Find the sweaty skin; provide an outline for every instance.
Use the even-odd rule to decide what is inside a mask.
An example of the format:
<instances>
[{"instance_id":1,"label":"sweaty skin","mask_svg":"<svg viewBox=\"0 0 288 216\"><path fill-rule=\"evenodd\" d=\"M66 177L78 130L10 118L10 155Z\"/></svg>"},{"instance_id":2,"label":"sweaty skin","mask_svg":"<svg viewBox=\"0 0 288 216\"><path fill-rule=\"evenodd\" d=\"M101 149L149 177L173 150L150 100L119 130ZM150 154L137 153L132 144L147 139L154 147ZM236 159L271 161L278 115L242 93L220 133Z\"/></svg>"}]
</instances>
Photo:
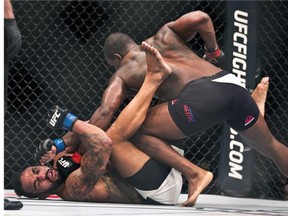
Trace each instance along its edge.
<instances>
[{"instance_id":1,"label":"sweaty skin","mask_svg":"<svg viewBox=\"0 0 288 216\"><path fill-rule=\"evenodd\" d=\"M186 173L186 177L188 182L188 195L189 199L185 202L184 201L183 206L194 206L200 193L205 189L212 180L213 179L213 175L211 172L204 170L199 167L192 164L187 160L186 159L187 167L190 167L189 168ZM172 151L168 151L165 155L165 157L170 158L174 158L178 156L179 158L179 154L175 151L174 150ZM155 48L151 46L145 42L144 43L143 41L142 46L146 50L150 50L150 52L156 52ZM152 55L147 55L147 53L146 52L147 59L146 57L147 65L149 66L148 62L158 62L155 60L156 56ZM193 172L189 171L192 170L190 169L197 170L197 175ZM155 144L161 140L153 140L154 144ZM183 165L182 170L186 168L185 164L181 164ZM164 148L168 147L170 149L168 145L162 147ZM147 70L152 70L152 69L148 67ZM165 67L169 67L167 63ZM167 164L172 166L174 165L172 164ZM163 60L162 59L162 64L164 64ZM137 141L134 143L138 143ZM157 57L160 58L160 56ZM161 150L164 151L164 149ZM155 67L158 65L154 66Z\"/></svg>"},{"instance_id":2,"label":"sweaty skin","mask_svg":"<svg viewBox=\"0 0 288 216\"><path fill-rule=\"evenodd\" d=\"M255 90L253 91L251 95L254 100L256 103L259 109L262 116L266 115L265 114L265 104L267 96L267 94L269 86L269 77L263 77L260 82L257 86Z\"/></svg>"},{"instance_id":3,"label":"sweaty skin","mask_svg":"<svg viewBox=\"0 0 288 216\"><path fill-rule=\"evenodd\" d=\"M115 170L123 177L130 177L139 171L150 157L142 152L128 141L131 136L138 130L145 118L151 101L156 90L164 79L171 74L171 68L165 63L156 49L149 49L144 44L142 48L146 51L148 69L142 86L138 93L119 115L110 128L105 132L99 128L93 125L78 119L73 125L72 131L77 135L81 142L80 147L83 154L80 167L69 174L64 183L62 180L59 171L45 166L28 167L22 172L21 179L23 190L27 192L37 194L41 197L46 197L51 193L56 193L65 200L91 201L102 202L119 202L128 200L133 203L137 203L140 197L124 197L125 193L120 194L118 189L126 189L121 186L107 174L107 170L110 160ZM174 200L173 197L166 200ZM112 198L111 195L117 195Z\"/></svg>"},{"instance_id":4,"label":"sweaty skin","mask_svg":"<svg viewBox=\"0 0 288 216\"><path fill-rule=\"evenodd\" d=\"M163 60L172 68L172 74L160 85L155 94L158 98L164 101L170 100L176 98L188 83L203 76L210 76L223 70L203 60L194 53L185 43L191 40L198 31L205 42L206 47L212 50L217 46L214 28L209 16L201 11L196 11L184 15L175 21L166 24L153 36L144 41L148 44L156 48L162 56ZM120 62L116 60L106 61L115 67L116 71L109 80L109 84L102 97L101 105L90 118L89 122L102 128L107 128L115 112L127 95L127 89L138 90L143 82L147 68L146 63L145 54L136 43L129 46L129 51L125 56L121 56ZM207 175L203 174L203 170L186 160L180 163L177 159L180 155L172 149L167 148L166 144L158 140L158 146L160 150L167 149L165 156L157 155L152 151L149 151L149 146L142 146L141 150L158 160L173 167L182 173L187 178L189 183L188 200L184 205L194 205L199 194L209 183L213 177L211 172ZM134 141L133 143L138 147L142 144ZM172 158L167 155L173 155L173 161L165 158ZM179 130L172 126L171 130ZM163 126L167 123L163 121Z\"/></svg>"},{"instance_id":5,"label":"sweaty skin","mask_svg":"<svg viewBox=\"0 0 288 216\"><path fill-rule=\"evenodd\" d=\"M208 76L223 70L203 60L194 53L185 43L192 40L197 33L199 33L204 42L206 47L210 50L214 50L217 46L215 31L209 15L201 11L193 11L182 16L178 19L166 24L158 30L156 34L147 39L146 42L157 49L172 69L173 73L160 86L156 92L157 96L164 101L173 99L178 96L186 84L193 80L203 76ZM123 56L115 56L120 59L106 59L109 64L114 66L116 70L110 79L108 85L103 94L101 104L97 109L89 120L90 123L99 126L100 128L107 129L115 112L116 112L127 95L128 90L139 90L145 76L146 69L145 54L136 43L129 45L129 51Z\"/></svg>"},{"instance_id":6,"label":"sweaty skin","mask_svg":"<svg viewBox=\"0 0 288 216\"><path fill-rule=\"evenodd\" d=\"M82 165L86 167L87 170L91 170L96 169L85 181L87 186L88 184L94 185L93 187L89 187L89 191L85 190L84 186L75 176L79 175L79 170L72 173L70 179L64 184L62 183L62 179L56 168L56 162L62 155L72 155L64 151L55 156L54 161L53 170L46 166L35 166L26 168L22 173L21 180L24 191L36 193L40 193L39 198L45 198L50 194L56 194L65 200L78 201L100 202L117 203L142 203L143 199L130 184L129 184L122 178L114 170L107 167L107 171L103 172L94 165L97 161L101 161L105 155L101 156L99 154L99 150L95 149L96 155L94 155L94 151L91 151L92 154L86 155L86 159L82 160ZM105 149L105 142L102 142L102 145ZM66 185L70 185L68 191ZM93 159L89 159L90 155L93 157ZM87 138L89 136L82 135Z\"/></svg>"},{"instance_id":7,"label":"sweaty skin","mask_svg":"<svg viewBox=\"0 0 288 216\"><path fill-rule=\"evenodd\" d=\"M189 41L199 32L205 43L206 47L212 50L217 46L213 25L208 15L200 11L196 11L184 15L174 21L167 23L156 32L156 34L147 39L146 42L157 49L162 56L163 60L172 68L172 74L160 85L155 94L159 98L165 102L177 98L187 84L192 81L199 78L218 73L223 70L203 60L194 53L185 43ZM102 98L101 105L94 113L89 122L102 128L108 128L111 120L115 112L120 106L127 94L127 89L138 90L143 82L147 68L145 54L135 42L128 45L128 52L122 55L114 52L113 59L106 59L109 64L114 66L116 70L109 81L108 87L104 92ZM178 170L189 180L188 199L184 205L193 206L200 192L209 181L202 177L200 170L197 174L196 167L187 160L174 152L171 148L167 147L168 144L159 139L156 140L151 138L155 142L145 142L146 146L139 142L133 142L142 150L152 157ZM163 103L149 110L148 114L143 126L140 131L141 135L147 135L169 139L176 139L185 138L185 136L173 122L167 110L167 103ZM249 142L251 146L266 155L273 151L265 148L263 153L262 146L258 146L257 143L263 143L262 134L256 135L258 131L241 132L250 141L257 137L257 141ZM263 119L260 118L261 123L260 127L264 125ZM266 134L270 134L265 125ZM272 150L275 146L268 145ZM200 183L195 183L197 178ZM272 137L265 137L269 139ZM156 149L160 151L153 151Z\"/></svg>"}]
</instances>

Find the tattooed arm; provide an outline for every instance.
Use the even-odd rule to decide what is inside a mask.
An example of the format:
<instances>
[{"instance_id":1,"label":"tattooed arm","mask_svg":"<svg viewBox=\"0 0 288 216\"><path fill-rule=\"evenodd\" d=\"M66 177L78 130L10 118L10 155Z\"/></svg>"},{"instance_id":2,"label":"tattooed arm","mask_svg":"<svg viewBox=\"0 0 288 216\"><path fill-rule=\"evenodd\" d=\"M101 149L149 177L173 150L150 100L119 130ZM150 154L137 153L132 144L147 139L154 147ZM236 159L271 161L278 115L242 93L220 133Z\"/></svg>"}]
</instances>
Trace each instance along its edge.
<instances>
[{"instance_id":1,"label":"tattooed arm","mask_svg":"<svg viewBox=\"0 0 288 216\"><path fill-rule=\"evenodd\" d=\"M84 152L81 162L80 168L70 174L65 183L66 189L65 189L69 196L75 199L84 201L89 198L88 195L93 189L99 178L102 176L106 169L107 163L108 163L112 148L112 143L110 139L104 131L97 127L80 120L77 120L73 127L73 132L79 135Z\"/></svg>"}]
</instances>

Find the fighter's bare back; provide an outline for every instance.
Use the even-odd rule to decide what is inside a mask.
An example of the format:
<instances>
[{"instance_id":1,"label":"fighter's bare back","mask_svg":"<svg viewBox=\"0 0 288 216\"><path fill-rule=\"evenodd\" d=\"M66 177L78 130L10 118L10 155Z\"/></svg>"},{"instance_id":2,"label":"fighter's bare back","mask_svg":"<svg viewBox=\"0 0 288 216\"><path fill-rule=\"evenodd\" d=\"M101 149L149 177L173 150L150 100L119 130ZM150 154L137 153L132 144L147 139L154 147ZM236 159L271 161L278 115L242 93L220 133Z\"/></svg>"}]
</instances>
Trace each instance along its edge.
<instances>
[{"instance_id":1,"label":"fighter's bare back","mask_svg":"<svg viewBox=\"0 0 288 216\"><path fill-rule=\"evenodd\" d=\"M155 35L145 40L147 43L155 47L159 51L163 58L169 65L172 69L172 74L161 84L156 93L157 97L165 101L175 99L181 92L186 84L194 80L204 76L210 76L223 70L205 61L199 57L187 46L185 41L178 36L168 27L169 23L161 28ZM117 70L113 76L121 77L125 81L126 85L133 89L138 90L141 86L145 77L146 69L145 53L140 50L134 51L128 53L123 59L121 63L121 67Z\"/></svg>"}]
</instances>

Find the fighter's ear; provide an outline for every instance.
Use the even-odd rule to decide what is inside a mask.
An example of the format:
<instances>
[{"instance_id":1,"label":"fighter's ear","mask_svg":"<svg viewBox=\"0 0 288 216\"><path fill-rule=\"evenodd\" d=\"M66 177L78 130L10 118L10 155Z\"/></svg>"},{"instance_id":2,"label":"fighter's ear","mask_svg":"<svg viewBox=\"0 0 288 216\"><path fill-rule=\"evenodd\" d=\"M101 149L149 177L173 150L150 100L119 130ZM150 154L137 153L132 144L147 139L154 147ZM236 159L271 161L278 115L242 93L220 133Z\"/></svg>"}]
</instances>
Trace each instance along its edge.
<instances>
[{"instance_id":1,"label":"fighter's ear","mask_svg":"<svg viewBox=\"0 0 288 216\"><path fill-rule=\"evenodd\" d=\"M37 197L41 200L43 200L47 198L50 194L48 193L43 193L41 194Z\"/></svg>"},{"instance_id":2,"label":"fighter's ear","mask_svg":"<svg viewBox=\"0 0 288 216\"><path fill-rule=\"evenodd\" d=\"M114 57L113 61L113 65L115 69L118 69L122 60L123 59L121 55L117 53L114 53L113 56Z\"/></svg>"},{"instance_id":3,"label":"fighter's ear","mask_svg":"<svg viewBox=\"0 0 288 216\"><path fill-rule=\"evenodd\" d=\"M121 62L123 58L122 57L120 54L116 53L114 53L113 56L114 56L114 60L117 60Z\"/></svg>"}]
</instances>

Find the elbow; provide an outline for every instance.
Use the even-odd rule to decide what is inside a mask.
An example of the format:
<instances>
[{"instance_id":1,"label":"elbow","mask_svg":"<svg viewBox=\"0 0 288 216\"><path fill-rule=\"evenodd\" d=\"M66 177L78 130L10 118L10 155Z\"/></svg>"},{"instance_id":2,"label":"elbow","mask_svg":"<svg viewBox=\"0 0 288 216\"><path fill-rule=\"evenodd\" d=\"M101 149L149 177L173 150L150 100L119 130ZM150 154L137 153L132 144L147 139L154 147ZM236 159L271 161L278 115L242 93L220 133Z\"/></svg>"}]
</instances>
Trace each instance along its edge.
<instances>
[{"instance_id":1,"label":"elbow","mask_svg":"<svg viewBox=\"0 0 288 216\"><path fill-rule=\"evenodd\" d=\"M112 151L113 143L111 139L106 135L105 138L103 138L102 144L101 144L105 152L109 155L110 155Z\"/></svg>"},{"instance_id":2,"label":"elbow","mask_svg":"<svg viewBox=\"0 0 288 216\"><path fill-rule=\"evenodd\" d=\"M193 18L196 19L197 19L197 23L206 23L211 21L211 20L210 16L206 13L202 11L198 10L199 11L195 11L193 15Z\"/></svg>"},{"instance_id":3,"label":"elbow","mask_svg":"<svg viewBox=\"0 0 288 216\"><path fill-rule=\"evenodd\" d=\"M102 119L103 118L110 118L112 115L113 117L114 111L113 107L109 106L100 106L99 109L99 113Z\"/></svg>"},{"instance_id":4,"label":"elbow","mask_svg":"<svg viewBox=\"0 0 288 216\"><path fill-rule=\"evenodd\" d=\"M107 129L107 124L111 121L114 114L114 111L112 107L110 107L100 106L96 111L91 117L89 120L89 123L95 125L96 125L102 128Z\"/></svg>"},{"instance_id":5,"label":"elbow","mask_svg":"<svg viewBox=\"0 0 288 216\"><path fill-rule=\"evenodd\" d=\"M104 145L105 145L103 154L103 158L105 158L107 162L107 164L112 153L113 148L112 141L110 138L107 138Z\"/></svg>"},{"instance_id":6,"label":"elbow","mask_svg":"<svg viewBox=\"0 0 288 216\"><path fill-rule=\"evenodd\" d=\"M111 152L112 150L113 143L112 140L108 137L106 142L108 147Z\"/></svg>"}]
</instances>

